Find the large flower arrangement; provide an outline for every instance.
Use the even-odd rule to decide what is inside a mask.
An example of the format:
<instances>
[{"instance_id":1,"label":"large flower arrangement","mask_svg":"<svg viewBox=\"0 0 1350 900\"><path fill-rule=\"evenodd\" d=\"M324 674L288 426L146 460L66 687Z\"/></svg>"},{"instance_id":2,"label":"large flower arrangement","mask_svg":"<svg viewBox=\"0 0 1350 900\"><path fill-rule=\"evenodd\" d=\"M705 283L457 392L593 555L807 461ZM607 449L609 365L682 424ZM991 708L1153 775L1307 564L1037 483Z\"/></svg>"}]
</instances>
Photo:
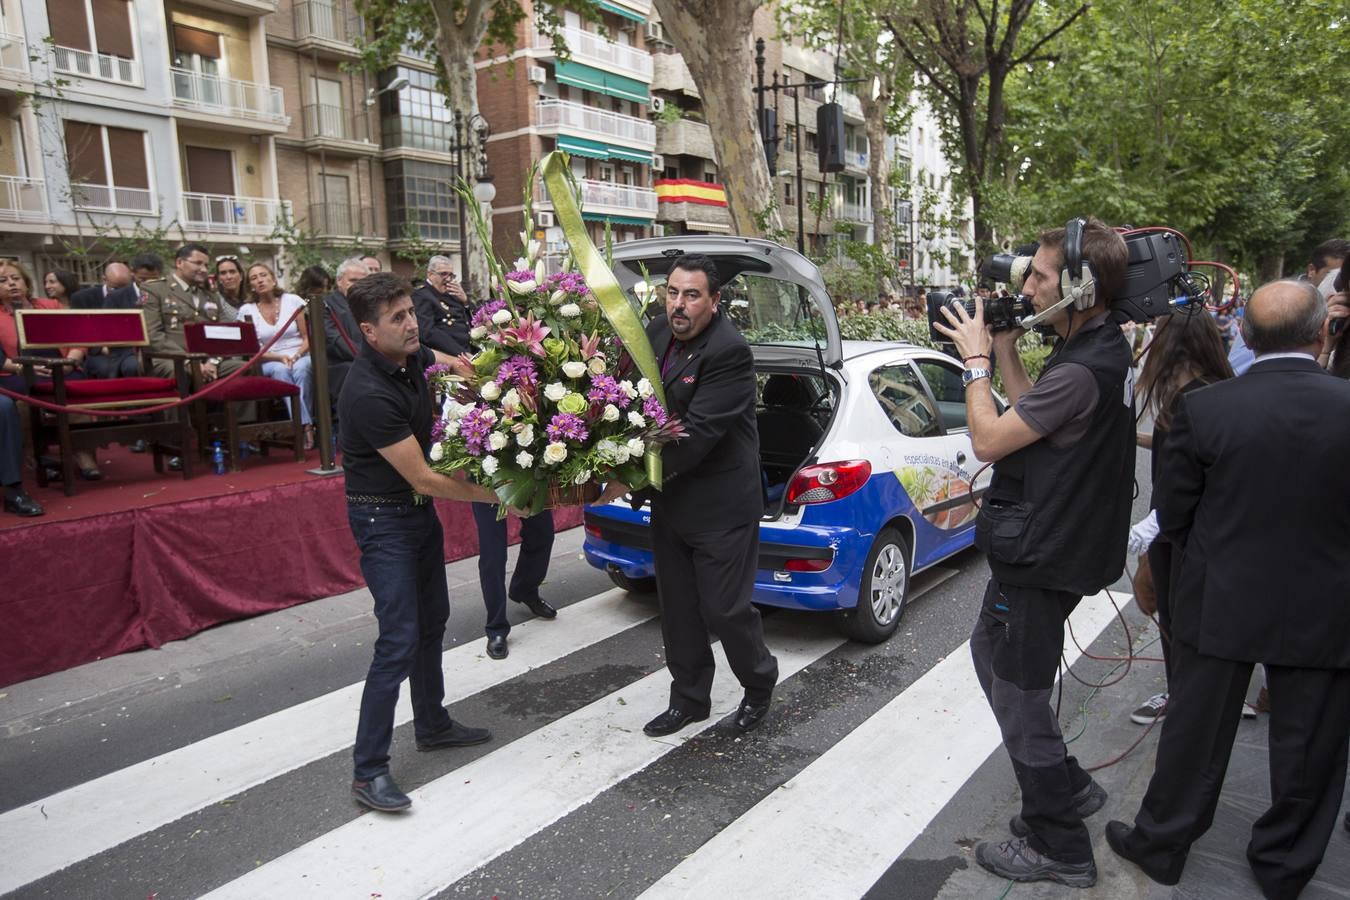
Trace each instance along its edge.
<instances>
[{"instance_id":1,"label":"large flower arrangement","mask_svg":"<svg viewBox=\"0 0 1350 900\"><path fill-rule=\"evenodd\" d=\"M531 511L595 498L600 483L616 479L637 489L649 483L643 460L648 450L681 436L679 424L668 415L649 380L640 376L582 275L566 270L546 276L540 243L529 238L532 213L527 196L523 255L509 272L493 259L493 297L473 312L470 335L480 350L471 360L473 377L459 377L446 365L433 365L426 374L444 397L441 416L433 425L432 469L446 473L464 470L480 483L492 487L505 506ZM480 212L468 202L480 234L487 235Z\"/></svg>"}]
</instances>

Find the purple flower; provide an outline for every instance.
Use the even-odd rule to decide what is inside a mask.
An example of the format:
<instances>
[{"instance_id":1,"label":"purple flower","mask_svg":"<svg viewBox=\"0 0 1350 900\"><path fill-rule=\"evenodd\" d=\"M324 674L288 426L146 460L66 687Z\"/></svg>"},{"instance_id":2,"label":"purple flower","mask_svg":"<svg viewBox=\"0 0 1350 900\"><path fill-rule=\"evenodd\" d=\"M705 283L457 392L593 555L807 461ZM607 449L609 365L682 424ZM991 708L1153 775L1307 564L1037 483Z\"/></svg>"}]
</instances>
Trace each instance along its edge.
<instances>
[{"instance_id":1,"label":"purple flower","mask_svg":"<svg viewBox=\"0 0 1350 900\"><path fill-rule=\"evenodd\" d=\"M460 420L459 431L461 437L465 440L467 452L473 456L482 456L487 450L487 442L492 429L494 420L491 411L486 405L480 404Z\"/></svg>"},{"instance_id":2,"label":"purple flower","mask_svg":"<svg viewBox=\"0 0 1350 900\"><path fill-rule=\"evenodd\" d=\"M426 368L423 375L429 380L437 376L450 373L453 371L450 366L442 363L434 363Z\"/></svg>"},{"instance_id":3,"label":"purple flower","mask_svg":"<svg viewBox=\"0 0 1350 900\"><path fill-rule=\"evenodd\" d=\"M589 294L589 289L586 284L584 276L577 272L559 272L548 276L545 283L550 293L557 290L562 290L567 293L583 296Z\"/></svg>"},{"instance_id":4,"label":"purple flower","mask_svg":"<svg viewBox=\"0 0 1350 900\"><path fill-rule=\"evenodd\" d=\"M535 386L538 382L537 371L534 361L526 356L512 356L500 365L495 379L502 388Z\"/></svg>"},{"instance_id":5,"label":"purple flower","mask_svg":"<svg viewBox=\"0 0 1350 900\"><path fill-rule=\"evenodd\" d=\"M655 396L650 396L645 399L642 405L642 410L645 417L646 417L659 427L665 425L668 417L666 411Z\"/></svg>"},{"instance_id":6,"label":"purple flower","mask_svg":"<svg viewBox=\"0 0 1350 900\"><path fill-rule=\"evenodd\" d=\"M587 440L588 433L583 420L579 415L564 413L559 413L553 417L546 429L549 438L553 441L568 439L579 442Z\"/></svg>"},{"instance_id":7,"label":"purple flower","mask_svg":"<svg viewBox=\"0 0 1350 900\"><path fill-rule=\"evenodd\" d=\"M611 376L604 374L591 375L590 381L592 386L587 393L587 399L594 403L611 403L622 409L626 409L631 402L629 397L619 386L617 381Z\"/></svg>"},{"instance_id":8,"label":"purple flower","mask_svg":"<svg viewBox=\"0 0 1350 900\"><path fill-rule=\"evenodd\" d=\"M444 439L445 433L445 423L442 418L436 417L433 422L431 430L431 439L433 443L439 443Z\"/></svg>"},{"instance_id":9,"label":"purple flower","mask_svg":"<svg viewBox=\"0 0 1350 900\"><path fill-rule=\"evenodd\" d=\"M534 275L532 271L526 270L514 270L506 273L506 280L514 282L521 283L534 280Z\"/></svg>"},{"instance_id":10,"label":"purple flower","mask_svg":"<svg viewBox=\"0 0 1350 900\"><path fill-rule=\"evenodd\" d=\"M471 322L472 326L477 327L489 327L491 324L491 318L493 314L500 310L508 308L505 300L498 299L487 302L481 306L474 312Z\"/></svg>"}]
</instances>

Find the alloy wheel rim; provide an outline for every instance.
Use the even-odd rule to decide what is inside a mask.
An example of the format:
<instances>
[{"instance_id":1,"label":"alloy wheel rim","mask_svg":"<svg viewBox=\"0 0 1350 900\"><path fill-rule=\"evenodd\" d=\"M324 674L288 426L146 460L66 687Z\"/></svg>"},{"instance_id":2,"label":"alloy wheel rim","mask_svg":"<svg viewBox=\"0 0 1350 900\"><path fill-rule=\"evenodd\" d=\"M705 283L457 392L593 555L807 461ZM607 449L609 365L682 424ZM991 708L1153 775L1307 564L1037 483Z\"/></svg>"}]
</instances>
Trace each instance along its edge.
<instances>
[{"instance_id":1,"label":"alloy wheel rim","mask_svg":"<svg viewBox=\"0 0 1350 900\"><path fill-rule=\"evenodd\" d=\"M891 624L899 614L903 601L906 584L906 574L904 560L900 550L895 544L887 544L878 555L871 574L871 604L874 617L878 624L885 626Z\"/></svg>"}]
</instances>

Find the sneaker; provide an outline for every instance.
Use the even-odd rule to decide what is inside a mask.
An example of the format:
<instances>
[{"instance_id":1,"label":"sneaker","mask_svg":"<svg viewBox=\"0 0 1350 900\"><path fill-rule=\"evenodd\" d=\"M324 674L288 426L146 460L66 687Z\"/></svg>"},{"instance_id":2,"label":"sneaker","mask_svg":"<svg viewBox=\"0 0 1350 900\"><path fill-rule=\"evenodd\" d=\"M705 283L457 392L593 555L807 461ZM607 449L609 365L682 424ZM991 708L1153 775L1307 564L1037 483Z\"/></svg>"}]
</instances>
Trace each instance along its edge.
<instances>
[{"instance_id":1,"label":"sneaker","mask_svg":"<svg viewBox=\"0 0 1350 900\"><path fill-rule=\"evenodd\" d=\"M1097 871L1094 860L1076 864L1059 862L1043 855L1028 845L1025 839L995 842L979 842L975 848L975 858L981 866L997 876L1019 882L1052 881L1071 887L1082 888L1092 887L1097 882Z\"/></svg>"},{"instance_id":2,"label":"sneaker","mask_svg":"<svg viewBox=\"0 0 1350 900\"><path fill-rule=\"evenodd\" d=\"M1102 809L1108 798L1107 792L1094 779L1083 789L1075 794L1071 799L1080 818L1086 819ZM1015 837L1023 838L1029 836L1029 830L1020 814L1012 816L1009 822L1009 829Z\"/></svg>"},{"instance_id":3,"label":"sneaker","mask_svg":"<svg viewBox=\"0 0 1350 900\"><path fill-rule=\"evenodd\" d=\"M1168 693L1164 692L1152 696L1147 700L1130 715L1130 720L1138 725L1148 726L1165 719L1168 699Z\"/></svg>"}]
</instances>

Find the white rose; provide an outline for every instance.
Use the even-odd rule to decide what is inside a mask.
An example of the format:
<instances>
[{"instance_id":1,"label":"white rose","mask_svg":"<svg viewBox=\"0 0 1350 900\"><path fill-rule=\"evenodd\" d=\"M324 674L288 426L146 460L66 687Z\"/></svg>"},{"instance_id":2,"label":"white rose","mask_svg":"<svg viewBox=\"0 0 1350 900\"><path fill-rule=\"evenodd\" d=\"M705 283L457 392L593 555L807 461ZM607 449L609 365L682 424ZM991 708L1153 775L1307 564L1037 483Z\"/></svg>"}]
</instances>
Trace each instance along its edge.
<instances>
[{"instance_id":1,"label":"white rose","mask_svg":"<svg viewBox=\"0 0 1350 900\"><path fill-rule=\"evenodd\" d=\"M598 355L591 358L588 363L588 368L591 374L596 375L605 373L606 363L604 357Z\"/></svg>"},{"instance_id":2,"label":"white rose","mask_svg":"<svg viewBox=\"0 0 1350 900\"><path fill-rule=\"evenodd\" d=\"M519 393L515 388L510 388L502 397L502 406L508 408L517 408L521 405L521 401Z\"/></svg>"},{"instance_id":3,"label":"white rose","mask_svg":"<svg viewBox=\"0 0 1350 900\"><path fill-rule=\"evenodd\" d=\"M629 411L627 418L629 423L635 427L640 428L646 428L646 422L643 416L639 413L635 411Z\"/></svg>"},{"instance_id":4,"label":"white rose","mask_svg":"<svg viewBox=\"0 0 1350 900\"><path fill-rule=\"evenodd\" d=\"M578 361L570 361L562 364L562 370L565 375L570 378L579 378L586 374L587 368L585 363Z\"/></svg>"},{"instance_id":5,"label":"white rose","mask_svg":"<svg viewBox=\"0 0 1350 900\"><path fill-rule=\"evenodd\" d=\"M652 396L654 392L651 382L645 377L640 379L636 386L638 393L642 398L646 398Z\"/></svg>"},{"instance_id":6,"label":"white rose","mask_svg":"<svg viewBox=\"0 0 1350 900\"><path fill-rule=\"evenodd\" d=\"M445 454L444 444L437 442L432 448L430 454L430 458L432 462L438 462L442 460Z\"/></svg>"},{"instance_id":7,"label":"white rose","mask_svg":"<svg viewBox=\"0 0 1350 900\"><path fill-rule=\"evenodd\" d=\"M469 333L472 340L480 340L485 337L487 333L487 327L480 325L478 326L474 326Z\"/></svg>"},{"instance_id":8,"label":"white rose","mask_svg":"<svg viewBox=\"0 0 1350 900\"><path fill-rule=\"evenodd\" d=\"M619 382L619 388L631 399L636 399L638 396L638 392L630 380L624 380Z\"/></svg>"},{"instance_id":9,"label":"white rose","mask_svg":"<svg viewBox=\"0 0 1350 900\"><path fill-rule=\"evenodd\" d=\"M575 303L567 303L558 308L559 314L565 318L575 318L580 316L582 311L579 305Z\"/></svg>"},{"instance_id":10,"label":"white rose","mask_svg":"<svg viewBox=\"0 0 1350 900\"><path fill-rule=\"evenodd\" d=\"M488 381L482 385L479 392L482 397L489 402L497 400L501 395L501 390L498 384L494 381Z\"/></svg>"},{"instance_id":11,"label":"white rose","mask_svg":"<svg viewBox=\"0 0 1350 900\"><path fill-rule=\"evenodd\" d=\"M602 419L607 422L614 422L619 420L620 416L620 410L612 404L606 404L602 414Z\"/></svg>"},{"instance_id":12,"label":"white rose","mask_svg":"<svg viewBox=\"0 0 1350 900\"><path fill-rule=\"evenodd\" d=\"M646 450L645 444L640 438L633 438L628 441L626 446L628 451L631 456L636 457L642 456Z\"/></svg>"},{"instance_id":13,"label":"white rose","mask_svg":"<svg viewBox=\"0 0 1350 900\"><path fill-rule=\"evenodd\" d=\"M630 454L626 446L621 444L615 446L609 455L609 457L615 465L622 465L629 461Z\"/></svg>"},{"instance_id":14,"label":"white rose","mask_svg":"<svg viewBox=\"0 0 1350 900\"><path fill-rule=\"evenodd\" d=\"M489 422L495 423L498 419L496 412L490 409L484 409L481 414Z\"/></svg>"},{"instance_id":15,"label":"white rose","mask_svg":"<svg viewBox=\"0 0 1350 900\"><path fill-rule=\"evenodd\" d=\"M533 455L525 451L521 451L516 455L515 459L518 466L522 468L527 469L532 466L534 459Z\"/></svg>"},{"instance_id":16,"label":"white rose","mask_svg":"<svg viewBox=\"0 0 1350 900\"><path fill-rule=\"evenodd\" d=\"M558 442L548 444L545 448L543 456L546 464L555 465L564 461L567 456L567 449L564 443Z\"/></svg>"},{"instance_id":17,"label":"white rose","mask_svg":"<svg viewBox=\"0 0 1350 900\"><path fill-rule=\"evenodd\" d=\"M546 385L544 392L545 397L549 400L555 403L559 401L568 393L567 388L557 381Z\"/></svg>"},{"instance_id":18,"label":"white rose","mask_svg":"<svg viewBox=\"0 0 1350 900\"><path fill-rule=\"evenodd\" d=\"M447 398L443 405L442 416L448 422L455 422L462 418L468 410L472 409L472 406L459 403L452 398Z\"/></svg>"},{"instance_id":19,"label":"white rose","mask_svg":"<svg viewBox=\"0 0 1350 900\"><path fill-rule=\"evenodd\" d=\"M498 451L506 447L509 442L509 438L506 435L499 432L493 432L489 437L489 446L491 450Z\"/></svg>"},{"instance_id":20,"label":"white rose","mask_svg":"<svg viewBox=\"0 0 1350 900\"><path fill-rule=\"evenodd\" d=\"M562 304L566 297L566 292L560 289L552 293L549 299L549 305L556 307Z\"/></svg>"},{"instance_id":21,"label":"white rose","mask_svg":"<svg viewBox=\"0 0 1350 900\"><path fill-rule=\"evenodd\" d=\"M497 471L499 464L497 459L492 456L485 456L481 462L481 466L484 473L489 476L493 475Z\"/></svg>"},{"instance_id":22,"label":"white rose","mask_svg":"<svg viewBox=\"0 0 1350 900\"><path fill-rule=\"evenodd\" d=\"M583 470L576 475L573 480L573 485L582 485L589 481L591 478L592 473L588 470Z\"/></svg>"},{"instance_id":23,"label":"white rose","mask_svg":"<svg viewBox=\"0 0 1350 900\"><path fill-rule=\"evenodd\" d=\"M502 325L510 321L512 317L510 311L506 309L500 309L493 313L491 320L494 324ZM512 282L513 286L516 282Z\"/></svg>"},{"instance_id":24,"label":"white rose","mask_svg":"<svg viewBox=\"0 0 1350 900\"><path fill-rule=\"evenodd\" d=\"M516 441L519 446L524 447L530 446L534 440L533 425L527 424L516 434Z\"/></svg>"}]
</instances>

